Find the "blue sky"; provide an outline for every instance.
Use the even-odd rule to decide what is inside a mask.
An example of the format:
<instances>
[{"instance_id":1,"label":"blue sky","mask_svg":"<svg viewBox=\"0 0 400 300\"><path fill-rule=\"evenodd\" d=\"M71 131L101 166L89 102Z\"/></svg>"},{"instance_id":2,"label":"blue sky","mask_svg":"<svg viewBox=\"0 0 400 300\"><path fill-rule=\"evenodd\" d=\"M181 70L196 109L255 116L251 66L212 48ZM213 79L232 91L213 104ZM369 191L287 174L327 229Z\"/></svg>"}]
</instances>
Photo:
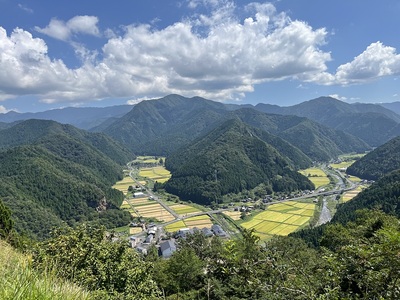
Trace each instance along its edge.
<instances>
[{"instance_id":1,"label":"blue sky","mask_svg":"<svg viewBox=\"0 0 400 300\"><path fill-rule=\"evenodd\" d=\"M199 96L228 103L268 103L288 106L321 96L332 96L349 103L358 102L374 103L400 101L400 0L338 0L334 1L308 0L284 0L268 2L217 0L145 0L92 1L38 0L22 1L0 0L0 114L9 111L32 112L68 106L106 106L129 103L160 97L173 93L189 96Z\"/></svg>"}]
</instances>

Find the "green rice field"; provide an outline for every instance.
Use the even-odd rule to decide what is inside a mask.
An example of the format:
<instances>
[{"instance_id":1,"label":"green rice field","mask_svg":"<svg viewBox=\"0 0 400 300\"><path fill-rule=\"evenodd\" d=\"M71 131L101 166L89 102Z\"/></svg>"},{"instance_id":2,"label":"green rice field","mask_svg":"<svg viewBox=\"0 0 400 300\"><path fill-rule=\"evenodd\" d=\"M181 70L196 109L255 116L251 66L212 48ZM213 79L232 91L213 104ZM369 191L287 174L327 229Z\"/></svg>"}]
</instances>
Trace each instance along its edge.
<instances>
[{"instance_id":1,"label":"green rice field","mask_svg":"<svg viewBox=\"0 0 400 300\"><path fill-rule=\"evenodd\" d=\"M194 207L188 205L182 204L175 204L173 205L169 205L171 209L175 211L177 214L184 215L193 213L200 212L200 210Z\"/></svg>"}]
</instances>

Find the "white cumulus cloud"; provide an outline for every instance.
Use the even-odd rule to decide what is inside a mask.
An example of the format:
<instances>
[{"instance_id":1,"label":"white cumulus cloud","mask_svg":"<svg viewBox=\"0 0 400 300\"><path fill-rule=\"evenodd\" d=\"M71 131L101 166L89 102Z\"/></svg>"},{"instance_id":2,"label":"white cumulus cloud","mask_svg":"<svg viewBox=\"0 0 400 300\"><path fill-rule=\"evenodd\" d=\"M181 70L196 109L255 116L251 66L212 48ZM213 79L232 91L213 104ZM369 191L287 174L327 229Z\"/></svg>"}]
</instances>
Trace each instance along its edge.
<instances>
[{"instance_id":1,"label":"white cumulus cloud","mask_svg":"<svg viewBox=\"0 0 400 300\"><path fill-rule=\"evenodd\" d=\"M351 62L340 66L333 75L327 71L327 62L331 61L331 53L322 50L328 34L325 28L313 28L305 22L290 19L285 13L278 13L272 4L252 3L245 8L246 16L241 19L235 15L235 5L229 0L195 0L187 2L194 7L204 3L213 9L209 15L196 15L161 29L145 24L126 26L122 35L106 34L108 39L102 48L95 51L87 51L84 45L70 40L77 34L101 35L97 26L99 18L92 16L77 16L67 21L52 19L47 27L35 29L45 34L71 43L82 60L81 67L71 69L60 59L50 59L45 41L39 38L34 38L30 32L17 28L8 35L5 29L0 27L0 99L21 95L36 95L44 102L81 102L114 97L133 99L143 99L174 93L190 96L197 95L216 100L237 99L254 90L254 86L264 82L290 79L321 84L341 84L358 83L382 76L398 74L400 69L399 57L395 49L378 42L371 45Z\"/></svg>"},{"instance_id":2,"label":"white cumulus cloud","mask_svg":"<svg viewBox=\"0 0 400 300\"><path fill-rule=\"evenodd\" d=\"M65 41L69 39L73 34L86 34L95 36L99 36L100 32L97 26L98 18L94 16L76 16L72 18L66 22L53 18L50 22L46 27L42 28L36 26L35 30L39 32L47 35L54 38Z\"/></svg>"}]
</instances>

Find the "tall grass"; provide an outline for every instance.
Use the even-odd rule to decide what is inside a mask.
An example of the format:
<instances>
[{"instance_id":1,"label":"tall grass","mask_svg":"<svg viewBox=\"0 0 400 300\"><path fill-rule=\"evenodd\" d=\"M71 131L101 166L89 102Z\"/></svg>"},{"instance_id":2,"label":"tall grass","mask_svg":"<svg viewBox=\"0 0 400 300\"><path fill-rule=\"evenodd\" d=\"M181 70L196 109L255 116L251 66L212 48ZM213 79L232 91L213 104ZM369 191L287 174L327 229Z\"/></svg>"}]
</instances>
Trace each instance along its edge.
<instances>
[{"instance_id":1,"label":"tall grass","mask_svg":"<svg viewBox=\"0 0 400 300\"><path fill-rule=\"evenodd\" d=\"M92 299L89 293L77 286L68 282L59 279L55 276L55 272L45 272L39 273L32 268L31 259L29 256L19 253L3 241L0 240L0 299L5 300L35 299L36 300L67 300Z\"/></svg>"}]
</instances>

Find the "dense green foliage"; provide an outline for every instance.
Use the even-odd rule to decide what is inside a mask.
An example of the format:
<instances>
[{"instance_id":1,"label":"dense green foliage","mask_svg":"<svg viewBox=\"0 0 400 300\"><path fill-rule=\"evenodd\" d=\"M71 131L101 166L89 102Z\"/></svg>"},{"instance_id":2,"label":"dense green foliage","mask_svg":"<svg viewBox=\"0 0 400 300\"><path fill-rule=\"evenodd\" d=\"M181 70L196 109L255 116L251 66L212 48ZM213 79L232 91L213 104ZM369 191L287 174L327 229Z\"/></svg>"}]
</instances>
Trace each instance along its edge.
<instances>
[{"instance_id":1,"label":"dense green foliage","mask_svg":"<svg viewBox=\"0 0 400 300\"><path fill-rule=\"evenodd\" d=\"M274 106L266 104L259 104L255 107L261 111L268 113L272 113L288 115L294 115L308 118L333 129L342 130L360 138L371 146L375 147L381 145L394 137L400 135L400 116L390 110L379 105L358 103L354 104L349 104L330 97L321 97L319 98L304 102L293 106L285 107Z\"/></svg>"},{"instance_id":2,"label":"dense green foliage","mask_svg":"<svg viewBox=\"0 0 400 300\"><path fill-rule=\"evenodd\" d=\"M379 213L366 211L346 227L331 224L322 238L326 243L324 248L312 249L299 239L288 237L276 237L264 245L260 245L257 238L251 232L245 231L242 239L223 242L217 238L207 239L199 233L180 241L180 250L168 260L155 260L154 278L168 299L337 299L397 299L400 295L400 289L398 285L400 266L397 256L400 249L400 228L398 219Z\"/></svg>"},{"instance_id":3,"label":"dense green foliage","mask_svg":"<svg viewBox=\"0 0 400 300\"><path fill-rule=\"evenodd\" d=\"M36 239L46 237L52 227L62 225L64 221L71 226L77 222L88 221L99 222L108 227L112 227L126 225L130 219L129 213L117 210L123 199L122 193L110 187L122 177L122 169L120 163L128 157L128 152L109 138L102 134L91 134L67 125L62 125L51 121L29 120L16 125L9 129L1 131L0 138L0 144L8 149L0 152L0 196L12 212L16 230ZM26 146L15 146L24 144Z\"/></svg>"},{"instance_id":4,"label":"dense green foliage","mask_svg":"<svg viewBox=\"0 0 400 300\"><path fill-rule=\"evenodd\" d=\"M372 180L376 180L389 173L395 170L400 169L400 137L398 137L393 139L381 146L372 151L357 161L347 168L347 173L364 179Z\"/></svg>"},{"instance_id":5,"label":"dense green foliage","mask_svg":"<svg viewBox=\"0 0 400 300\"><path fill-rule=\"evenodd\" d=\"M146 299L158 299L160 293L150 274L151 264L144 262L135 251L122 242L113 240L114 236L106 233L104 228L81 225L75 229L58 229L54 231L52 237L38 246L34 253L34 266L41 270L51 268L57 271L57 276L67 279L90 290L96 299L135 299L139 300Z\"/></svg>"},{"instance_id":6,"label":"dense green foliage","mask_svg":"<svg viewBox=\"0 0 400 300\"><path fill-rule=\"evenodd\" d=\"M305 177L292 169L289 162L273 147L265 142L257 135L258 131L246 125L236 118L226 122L207 135L197 140L190 145L168 157L166 161L166 167L171 171L172 176L165 186L166 190L183 198L204 204L220 201L222 195L230 193L237 193L247 189L251 189L263 182L268 188L265 192L278 191L292 191L302 189L313 189L313 184ZM260 136L266 138L268 134L264 132Z\"/></svg>"}]
</instances>

